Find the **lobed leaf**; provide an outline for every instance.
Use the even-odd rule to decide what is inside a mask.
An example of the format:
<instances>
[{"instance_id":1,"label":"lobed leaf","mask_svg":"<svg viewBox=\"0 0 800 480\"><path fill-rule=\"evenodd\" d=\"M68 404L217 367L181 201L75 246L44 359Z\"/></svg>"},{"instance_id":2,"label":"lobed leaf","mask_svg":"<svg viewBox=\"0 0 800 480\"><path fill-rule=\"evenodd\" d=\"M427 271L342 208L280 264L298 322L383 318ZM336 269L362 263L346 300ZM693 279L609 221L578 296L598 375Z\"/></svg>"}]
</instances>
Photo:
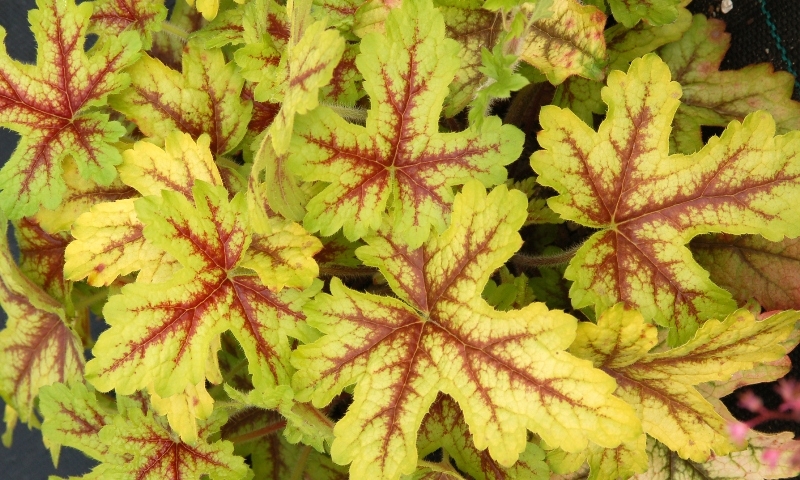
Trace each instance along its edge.
<instances>
[{"instance_id":1,"label":"lobed leaf","mask_svg":"<svg viewBox=\"0 0 800 480\"><path fill-rule=\"evenodd\" d=\"M526 217L525 196L498 186L488 197L479 181L467 183L455 201L451 227L418 250L402 245L388 225L376 236L370 236L356 254L368 265L378 267L398 298L377 296L348 289L337 278L331 281L331 295L320 295L305 308L309 324L323 332L323 337L309 345L300 346L293 355L293 363L299 370L292 379L299 401L312 400L317 407L325 405L344 388L355 383L354 401L344 418L337 423L331 453L336 463L353 463L350 470L352 478L395 478L413 472L417 460L416 436L424 415L440 390L454 398L463 411L478 450L489 448L490 456L503 466L511 466L526 447L527 428L542 436L550 444L573 451L585 448L589 440L611 447L640 433L632 409L610 394L615 384L609 377L563 351L572 341L576 319L536 303L519 310L498 313L480 297L491 273L522 245L517 231Z\"/></svg>"},{"instance_id":2,"label":"lobed leaf","mask_svg":"<svg viewBox=\"0 0 800 480\"><path fill-rule=\"evenodd\" d=\"M0 394L6 403L15 409L23 422L37 424L38 420L33 415L34 402L41 387L55 383L81 382L84 364L83 347L80 340L68 323L67 317L62 306L23 274L17 266L9 250L7 236L7 221L3 220L0 227L0 305L8 317L6 328L0 331L0 358L4 359L0 367Z\"/></svg>"},{"instance_id":3,"label":"lobed leaf","mask_svg":"<svg viewBox=\"0 0 800 480\"><path fill-rule=\"evenodd\" d=\"M590 5L584 5L576 0L560 0L552 4L552 16L535 20L525 41L525 45L520 55L521 59L542 71L552 84L559 84L571 75L578 75L600 81L604 76L602 68L605 60L606 48L603 32L607 17L596 8Z\"/></svg>"},{"instance_id":4,"label":"lobed leaf","mask_svg":"<svg viewBox=\"0 0 800 480\"><path fill-rule=\"evenodd\" d=\"M111 184L116 174L114 166L121 162L120 153L111 145L125 132L118 122L109 120L109 116L90 109L105 104L108 96L128 86L129 76L121 71L136 59L141 45L136 32L125 33L102 43L87 54L84 50L85 36L92 10L91 2L76 6L74 1L38 0L39 9L30 12L29 17L38 46L37 65L26 65L13 60L0 47L0 125L16 131L22 135L22 139L9 160L0 171L0 207L12 220L34 214L41 206L52 209L58 206L66 190L62 175L62 162L68 155L74 158L81 175L103 185ZM5 30L0 29L0 42L5 38Z\"/></svg>"},{"instance_id":5,"label":"lobed leaf","mask_svg":"<svg viewBox=\"0 0 800 480\"><path fill-rule=\"evenodd\" d=\"M380 227L382 215L389 203L395 216L394 229L402 234L403 240L414 246L420 246L429 235L431 226L443 231L453 196L453 186L462 184L470 178L477 178L487 186L503 182L506 174L502 166L511 162L521 150L522 136L514 127L501 125L498 118L486 118L481 129L447 134L438 133L438 118L448 86L458 68L457 43L444 37L444 22L429 0L410 0L391 12L386 23L386 36L374 33L363 38L357 64L365 80L364 87L370 97L371 106L365 127L348 123L328 108L320 107L296 121L289 167L304 180L329 182L328 186L308 202L304 224L308 230L327 236L342 228L346 237L353 241Z\"/></svg>"},{"instance_id":6,"label":"lobed leaf","mask_svg":"<svg viewBox=\"0 0 800 480\"><path fill-rule=\"evenodd\" d=\"M659 53L674 74L674 79L681 84L683 91L682 103L676 112L671 140L674 151L689 154L702 149L701 126L725 126L732 120L741 120L747 115L758 110L767 111L774 117L779 134L800 129L800 103L791 99L795 78L787 72L774 72L772 65L768 63L753 65L734 71L719 71L720 64L730 45L730 34L725 33L725 23L716 19L707 20L702 14L693 16L691 27L680 39L661 48Z\"/></svg>"},{"instance_id":7,"label":"lobed leaf","mask_svg":"<svg viewBox=\"0 0 800 480\"><path fill-rule=\"evenodd\" d=\"M702 267L709 271L711 280L732 293L735 300L741 305L753 297L766 311L800 308L800 279L798 273L800 266L800 239L785 239L779 242L771 242L755 235L736 236L723 234L713 234L696 237L690 244L694 257Z\"/></svg>"},{"instance_id":8,"label":"lobed leaf","mask_svg":"<svg viewBox=\"0 0 800 480\"><path fill-rule=\"evenodd\" d=\"M161 30L161 24L166 18L168 11L164 4L164 0L95 0L91 18L90 31L102 37L104 41L109 37L114 38L129 29L138 33L144 50L150 49L152 42L152 33Z\"/></svg>"},{"instance_id":9,"label":"lobed leaf","mask_svg":"<svg viewBox=\"0 0 800 480\"><path fill-rule=\"evenodd\" d=\"M182 57L182 74L174 71L159 60L146 55L127 70L132 79L130 88L110 99L110 105L130 118L145 135L158 141L163 141L168 134L176 130L186 133L196 140L203 134L209 134L212 155L221 155L232 151L244 137L252 112L252 104L240 98L244 81L233 62L226 63L221 50L205 50L193 43L189 43L187 52Z\"/></svg>"},{"instance_id":10,"label":"lobed leaf","mask_svg":"<svg viewBox=\"0 0 800 480\"><path fill-rule=\"evenodd\" d=\"M544 130L538 137L544 150L533 153L530 164L540 175L538 181L554 188L561 194L548 200L549 206L564 218L599 229L578 251L564 275L574 282L569 292L575 309L594 305L599 313L620 300L640 310L646 319L670 327L670 344L686 342L706 319L726 315L736 308L728 292L709 281L707 272L695 262L685 244L698 234L713 232L758 233L772 240L800 235L792 200L800 195L800 170L795 159L800 151L800 135L794 133L774 138L774 121L765 113L753 113L742 123L732 122L720 139L715 137L701 151L689 156L667 154L670 121L679 104L680 85L669 81L669 69L655 54L634 61L628 73L612 72L602 96L610 111L596 133L571 112L553 107L542 108L541 120Z\"/></svg>"},{"instance_id":11,"label":"lobed leaf","mask_svg":"<svg viewBox=\"0 0 800 480\"><path fill-rule=\"evenodd\" d=\"M310 285L314 274L311 264L287 275L281 262L294 258L295 254L280 254L280 249L291 250L297 248L311 256L319 244L295 229L278 230L270 237L251 239L245 222L244 197L238 194L229 204L225 189L198 181L194 189L194 206L180 193L164 190L160 197L147 197L136 201L137 215L144 225L145 238L177 259L183 267L163 284L130 284L122 289L122 294L111 298L104 309L104 315L111 328L101 335L94 349L95 359L88 364L87 377L101 392L114 388L119 393L126 394L148 386L162 398L184 392L187 386L200 384L214 371L209 365L219 347L219 335L230 328L241 344L248 359L255 388L268 390L281 383L288 383L291 370L288 360L290 347L287 335L301 336L297 324L304 320L299 307L321 287L316 285L304 292L292 289L275 290L284 283L291 286ZM256 276L237 269L245 265L270 281L264 286ZM301 235L300 242L295 242L291 235Z\"/></svg>"},{"instance_id":12,"label":"lobed leaf","mask_svg":"<svg viewBox=\"0 0 800 480\"><path fill-rule=\"evenodd\" d=\"M51 235L44 230L34 217L27 217L13 223L14 231L20 253L19 267L21 272L54 299L61 303L65 302L70 292L70 286L64 277L64 260L65 250L70 240L70 235L66 232L59 232Z\"/></svg>"},{"instance_id":13,"label":"lobed leaf","mask_svg":"<svg viewBox=\"0 0 800 480\"><path fill-rule=\"evenodd\" d=\"M589 360L616 380L617 394L636 409L645 432L685 458L698 462L706 462L712 450L717 455L725 455L734 450L727 433L727 423L693 386L704 382L728 380L734 373L782 358L787 352L779 343L790 334L800 315L793 311L781 313L757 322L749 312L740 309L722 321L708 320L686 344L658 353L647 353L657 344L657 328L645 323L640 313L626 309L619 303L598 318L597 325L587 322L579 324L577 336L569 351L577 356Z\"/></svg>"},{"instance_id":14,"label":"lobed leaf","mask_svg":"<svg viewBox=\"0 0 800 480\"><path fill-rule=\"evenodd\" d=\"M135 211L136 199L125 199L114 202L96 204L89 212L81 215L74 223L72 234L75 239L66 249L65 277L75 281L86 278L89 284L95 286L109 285L118 277L138 270L138 282L158 282L168 278L180 267L174 257L145 238L142 224ZM222 179L209 150L210 138L206 135L201 135L196 144L189 135L174 131L166 137L164 150L147 142L137 142L132 149L125 151L123 164L118 168L122 181L142 195L160 195L162 190L178 192L191 199L194 182L199 179L214 185L222 185Z\"/></svg>"}]
</instances>

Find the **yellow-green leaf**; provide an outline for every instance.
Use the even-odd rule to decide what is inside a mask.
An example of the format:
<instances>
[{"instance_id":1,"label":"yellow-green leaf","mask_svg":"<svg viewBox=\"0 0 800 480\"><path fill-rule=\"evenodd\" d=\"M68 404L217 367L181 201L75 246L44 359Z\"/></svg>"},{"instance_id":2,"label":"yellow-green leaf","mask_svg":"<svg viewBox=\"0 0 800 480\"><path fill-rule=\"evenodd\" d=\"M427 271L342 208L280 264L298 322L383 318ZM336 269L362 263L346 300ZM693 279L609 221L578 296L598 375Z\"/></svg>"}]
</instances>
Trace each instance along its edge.
<instances>
[{"instance_id":1,"label":"yellow-green leaf","mask_svg":"<svg viewBox=\"0 0 800 480\"><path fill-rule=\"evenodd\" d=\"M445 37L445 26L441 15L428 0L407 0L400 9L392 10L386 22L386 34L372 33L364 37L356 63L365 79L364 87L370 98L371 106L365 126L350 124L327 107L319 107L296 121L289 166L294 173L307 181L321 180L330 184L308 203L304 226L327 237L342 228L350 241L362 237L381 226L383 212L389 207L394 213L394 227L411 246L420 246L429 235L432 225L439 231L443 231L453 197L453 187L475 177L488 186L505 181L506 172L503 166L514 160L522 149L522 134L511 125L503 126L497 117L486 118L481 128L455 133L438 133L438 123L441 106L458 66L458 43Z\"/></svg>"},{"instance_id":2,"label":"yellow-green leaf","mask_svg":"<svg viewBox=\"0 0 800 480\"><path fill-rule=\"evenodd\" d=\"M578 75L599 81L604 77L603 68L605 62L606 48L603 32L607 17L594 6L581 4L578 0L560 0L553 3L551 16L534 21L525 40L520 58L543 72L551 83L559 84L571 75Z\"/></svg>"},{"instance_id":3,"label":"yellow-green leaf","mask_svg":"<svg viewBox=\"0 0 800 480\"><path fill-rule=\"evenodd\" d=\"M206 50L190 42L182 59L182 73L173 70L158 60L146 55L127 70L132 79L131 86L122 93L111 98L110 104L133 121L146 136L162 142L168 134L176 130L189 134L195 140L205 133L209 135L212 155L221 155L234 149L245 135L252 112L252 103L241 98L244 81L233 62L226 63L221 50Z\"/></svg>"},{"instance_id":4,"label":"yellow-green leaf","mask_svg":"<svg viewBox=\"0 0 800 480\"><path fill-rule=\"evenodd\" d=\"M698 234L721 231L735 234L758 233L772 240L800 235L796 206L800 206L800 131L775 138L775 124L765 112L748 115L743 123L732 122L720 138L713 137L702 150L690 156L667 154L671 119L679 105L680 85L671 81L668 67L655 55L650 54L633 62L628 73L612 71L602 97L609 106L608 115L596 132L567 110L551 107L542 108L541 121L544 128L537 138L544 149L531 155L531 165L539 175L538 182L555 188L560 194L547 200L550 207L564 218L598 229L577 252L564 276L574 282L569 293L576 308L594 305L599 313L620 300L640 310L646 319L671 328L670 343L674 345L687 341L705 319L725 316L737 307L729 293L711 282L685 245Z\"/></svg>"},{"instance_id":5,"label":"yellow-green leaf","mask_svg":"<svg viewBox=\"0 0 800 480\"><path fill-rule=\"evenodd\" d=\"M617 394L636 409L645 432L666 445L682 457L698 462L706 461L711 454L724 455L734 450L727 433L727 423L695 387L701 383L727 379L735 373L782 357L787 353L781 343L791 332L800 315L792 311L781 313L757 322L752 314L744 310L738 310L722 321L708 320L686 344L658 353L648 353L657 343L657 327L646 324L638 312L625 309L621 303L601 315L596 325L585 321L579 325L577 337L569 352L592 361L596 367L606 372L617 381Z\"/></svg>"},{"instance_id":6,"label":"yellow-green leaf","mask_svg":"<svg viewBox=\"0 0 800 480\"><path fill-rule=\"evenodd\" d=\"M41 387L55 383L81 382L84 363L83 347L79 338L71 327L62 306L24 275L17 266L9 250L7 238L7 221L0 217L0 305L8 317L5 330L0 331L0 358L4 359L0 365L0 394L6 403L14 407L22 421L37 424L38 420L32 415L35 400Z\"/></svg>"},{"instance_id":7,"label":"yellow-green leaf","mask_svg":"<svg viewBox=\"0 0 800 480\"><path fill-rule=\"evenodd\" d=\"M29 18L39 47L36 65L28 65L12 60L6 53L4 47L0 47L0 125L21 133L22 139L9 160L0 171L0 208L13 219L34 214L41 205L53 209L59 205L66 189L62 175L62 161L69 155L74 158L81 176L103 185L109 185L117 174L113 166L121 162L120 154L111 144L126 132L118 122L109 120L109 116L92 108L105 105L108 95L120 91L128 85L129 75L121 71L136 58L141 45L137 33L127 32L97 44L88 54L84 51L85 36L93 6L90 2L76 6L73 0L38 0L39 9L30 11ZM0 27L0 43L5 38L5 30Z\"/></svg>"},{"instance_id":8,"label":"yellow-green leaf","mask_svg":"<svg viewBox=\"0 0 800 480\"><path fill-rule=\"evenodd\" d=\"M517 232L526 217L526 196L500 186L487 196L480 182L470 181L455 198L451 227L416 250L403 245L387 227L377 236L370 236L356 254L367 264L379 268L398 298L378 296L348 289L335 277L331 282L331 295L320 295L305 308L311 325L325 334L317 342L299 347L293 354L293 364L299 368L292 381L300 401L312 400L316 407L324 406L345 387L355 383L354 401L344 418L337 423L331 453L337 463L352 463L350 471L352 478L394 479L414 471L417 459L416 438L421 421L440 390L454 398L461 408L477 449L489 448L490 456L503 466L511 466L527 445L527 429L536 432L550 444L573 451L585 448L590 440L610 448L641 434L633 409L610 394L616 386L611 378L563 351L573 340L577 319L536 302L520 310L497 312L480 297L490 275L522 245Z\"/></svg>"}]
</instances>

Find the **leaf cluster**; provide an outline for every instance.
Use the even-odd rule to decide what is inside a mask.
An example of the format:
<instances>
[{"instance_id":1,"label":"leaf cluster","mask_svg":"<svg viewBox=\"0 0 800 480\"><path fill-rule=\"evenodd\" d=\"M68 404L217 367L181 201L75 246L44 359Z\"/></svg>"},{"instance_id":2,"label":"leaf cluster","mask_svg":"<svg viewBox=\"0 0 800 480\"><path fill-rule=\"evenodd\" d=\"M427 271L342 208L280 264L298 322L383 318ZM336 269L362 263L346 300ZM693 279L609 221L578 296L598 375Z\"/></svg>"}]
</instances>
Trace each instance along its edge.
<instances>
[{"instance_id":1,"label":"leaf cluster","mask_svg":"<svg viewBox=\"0 0 800 480\"><path fill-rule=\"evenodd\" d=\"M719 72L729 40L722 22L690 14L680 0L215 0L179 1L170 13L160 0L39 0L29 17L39 48L36 65L21 64L0 50L0 123L23 137L0 174L0 302L9 319L0 336L0 394L6 403L4 443L10 444L18 420L40 429L56 463L61 446L79 449L99 464L82 479L436 479L659 478L772 478L800 473L791 460L800 447L788 434L729 437L732 416L720 399L742 386L781 378L791 368L787 355L800 341L797 237L800 229L800 104L790 100L793 77L763 64ZM20 249L18 260L11 254L7 235L9 221ZM725 127L720 136L703 137L703 126ZM90 316L108 325L99 335L91 331ZM86 50L89 32L100 39Z\"/></svg>"}]
</instances>

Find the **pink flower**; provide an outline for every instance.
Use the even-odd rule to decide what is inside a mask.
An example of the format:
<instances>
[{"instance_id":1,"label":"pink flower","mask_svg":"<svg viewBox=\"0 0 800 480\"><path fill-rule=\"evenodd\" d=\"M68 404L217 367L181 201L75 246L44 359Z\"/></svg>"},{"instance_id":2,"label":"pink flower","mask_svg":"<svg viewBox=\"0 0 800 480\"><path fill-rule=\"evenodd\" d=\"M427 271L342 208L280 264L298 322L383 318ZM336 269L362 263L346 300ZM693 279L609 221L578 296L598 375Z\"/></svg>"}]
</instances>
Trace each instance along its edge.
<instances>
[{"instance_id":1,"label":"pink flower","mask_svg":"<svg viewBox=\"0 0 800 480\"><path fill-rule=\"evenodd\" d=\"M734 441L739 444L743 444L745 442L745 438L750 428L747 424L740 422L736 422L734 423L730 423L728 426L729 433Z\"/></svg>"},{"instance_id":2,"label":"pink flower","mask_svg":"<svg viewBox=\"0 0 800 480\"><path fill-rule=\"evenodd\" d=\"M782 452L778 449L769 448L764 450L762 454L762 461L766 464L772 468L776 467L780 458L781 453Z\"/></svg>"},{"instance_id":3,"label":"pink flower","mask_svg":"<svg viewBox=\"0 0 800 480\"><path fill-rule=\"evenodd\" d=\"M747 390L739 396L739 405L744 408L752 412L757 413L764 407L762 399L750 390Z\"/></svg>"}]
</instances>

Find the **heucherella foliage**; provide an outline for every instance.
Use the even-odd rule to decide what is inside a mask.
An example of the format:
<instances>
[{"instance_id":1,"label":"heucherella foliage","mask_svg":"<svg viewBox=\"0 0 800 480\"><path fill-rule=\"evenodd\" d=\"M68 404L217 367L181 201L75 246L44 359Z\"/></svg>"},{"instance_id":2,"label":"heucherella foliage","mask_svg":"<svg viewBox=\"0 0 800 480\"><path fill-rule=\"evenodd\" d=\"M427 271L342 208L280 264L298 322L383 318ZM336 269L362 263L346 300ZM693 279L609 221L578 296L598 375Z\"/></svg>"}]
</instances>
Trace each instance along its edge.
<instances>
[{"instance_id":1,"label":"heucherella foliage","mask_svg":"<svg viewBox=\"0 0 800 480\"><path fill-rule=\"evenodd\" d=\"M0 176L0 303L8 318L0 334L0 395L5 406L3 444L10 446L17 421L39 429L55 463L63 447L79 449L97 464L82 479L544 480L573 479L775 478L800 473L800 444L788 433L769 435L742 428L725 406L738 388L779 379L791 370L790 352L800 341L800 140L800 104L790 100L792 77L763 65L719 71L729 40L721 21L691 14L684 0L98 0L41 0L29 17L39 47L35 65L23 65L0 51L0 124L23 136Z\"/></svg>"},{"instance_id":2,"label":"heucherella foliage","mask_svg":"<svg viewBox=\"0 0 800 480\"><path fill-rule=\"evenodd\" d=\"M489 448L489 454L502 465L511 466L526 446L526 428L535 432L551 445L571 450L584 449L589 441L610 447L639 435L639 425L631 408L610 394L615 385L611 378L563 351L574 339L576 320L560 311L549 311L542 303L533 303L520 310L497 312L480 295L492 271L501 265L522 243L516 231L527 217L525 196L500 186L487 196L479 181L467 182L454 205L451 227L416 250L401 244L387 225L376 235L368 237L356 254L367 264L380 269L398 299L352 291L335 278L331 283L331 295L320 295L305 308L309 324L323 332L323 337L312 344L299 347L293 355L293 364L300 370L292 379L300 401L311 400L318 408L326 405L345 387L355 382L354 403L333 431L336 435L331 451L334 461L351 464L352 478L396 478L399 473L412 473L416 464L417 452L413 441L423 417L440 390L459 402L477 449Z\"/></svg>"},{"instance_id":3,"label":"heucherella foliage","mask_svg":"<svg viewBox=\"0 0 800 480\"><path fill-rule=\"evenodd\" d=\"M670 328L670 343L675 346L688 340L705 319L725 316L737 307L730 294L710 281L707 273L695 262L685 244L698 234L723 231L736 234L757 233L773 241L800 235L795 199L800 199L800 132L775 137L775 123L769 115L759 112L748 116L743 123L732 122L720 138L714 137L701 151L689 156L668 154L669 125L680 103L681 85L671 81L668 67L652 53L633 62L627 74L614 70L602 94L609 111L597 133L569 111L547 106L541 113L543 129L538 138L544 149L531 155L531 165L539 175L538 182L554 188L561 194L549 200L549 206L563 218L600 229L580 248L564 275L574 281L570 293L575 308L593 305L601 312L620 300L641 310L647 319Z\"/></svg>"},{"instance_id":4,"label":"heucherella foliage","mask_svg":"<svg viewBox=\"0 0 800 480\"><path fill-rule=\"evenodd\" d=\"M367 116L366 126L350 124L329 108L321 107L296 120L289 167L306 181L322 181L330 184L308 202L304 223L309 230L327 236L342 228L349 241L361 238L378 229L388 206L394 218L392 228L412 247L420 246L427 239L432 227L443 232L453 197L453 187L475 177L488 186L504 182L506 175L503 166L516 159L521 150L522 136L511 126L503 126L498 118L487 118L480 129L449 133L438 132L438 120L444 98L458 66L458 43L446 38L443 17L429 1L408 0L401 8L392 11L386 21L386 34L371 33L361 40L361 52L356 61L372 106Z\"/></svg>"},{"instance_id":5,"label":"heucherella foliage","mask_svg":"<svg viewBox=\"0 0 800 480\"><path fill-rule=\"evenodd\" d=\"M14 130L24 136L8 163L0 171L0 208L12 219L34 214L41 205L52 209L60 203L65 190L62 174L62 162L68 154L74 158L82 176L108 185L115 177L114 166L121 162L120 153L111 145L125 133L122 125L92 107L104 106L108 96L125 88L129 82L129 76L122 70L137 58L141 43L136 32L127 32L96 45L88 53L84 52L85 37L92 12L92 3L76 6L73 1L39 0L39 10L30 11L30 19L39 47L36 65L26 65L10 59L3 48L0 52L0 125ZM0 28L0 40L4 39L6 32Z\"/></svg>"}]
</instances>

